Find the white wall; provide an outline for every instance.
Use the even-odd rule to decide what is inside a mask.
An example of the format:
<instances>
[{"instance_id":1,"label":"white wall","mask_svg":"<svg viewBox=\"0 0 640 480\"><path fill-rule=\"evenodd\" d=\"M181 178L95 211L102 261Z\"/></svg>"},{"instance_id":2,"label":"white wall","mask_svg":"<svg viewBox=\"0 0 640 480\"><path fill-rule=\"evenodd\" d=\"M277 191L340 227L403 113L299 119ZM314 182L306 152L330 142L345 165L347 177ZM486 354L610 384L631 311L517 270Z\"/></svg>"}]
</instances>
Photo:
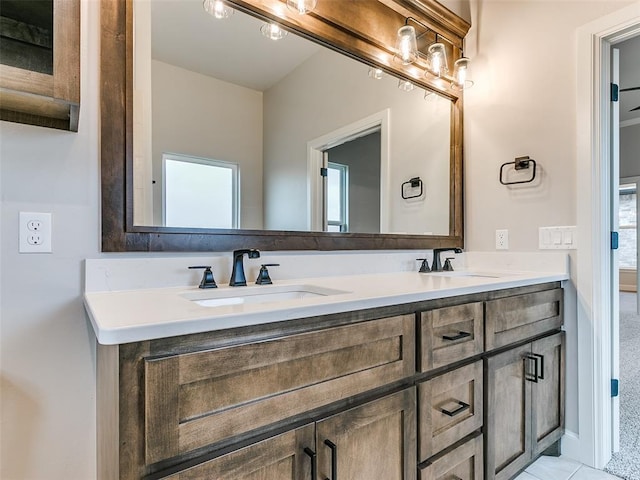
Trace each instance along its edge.
<instances>
[{"instance_id":1,"label":"white wall","mask_svg":"<svg viewBox=\"0 0 640 480\"><path fill-rule=\"evenodd\" d=\"M262 229L262 172L263 96L261 92L232 84L155 60L152 61L153 175L156 182L154 186L154 224L162 225L162 153L167 152L238 163L240 167L241 191L241 229Z\"/></svg>"},{"instance_id":2,"label":"white wall","mask_svg":"<svg viewBox=\"0 0 640 480\"><path fill-rule=\"evenodd\" d=\"M478 251L495 249L495 229L509 229L509 246L512 251L538 250L538 227L576 224L576 29L581 25L632 3L628 1L559 1L525 0L519 1L471 0L472 27L467 38L466 53L473 60L472 73L476 85L465 93L465 241L467 250ZM567 430L578 432L577 399L577 331L575 311L575 294L572 286L568 285L569 314L565 319L567 334ZM510 187L502 186L498 180L500 165L522 155L530 155L539 165L539 180L530 186ZM575 283L577 273L572 265L572 278Z\"/></svg>"},{"instance_id":3,"label":"white wall","mask_svg":"<svg viewBox=\"0 0 640 480\"><path fill-rule=\"evenodd\" d=\"M440 99L425 102L423 90L417 89L408 93L397 89L397 80L388 76L378 81L369 79L367 75L368 67L328 50L322 50L303 63L282 81L267 91L264 96L265 126L264 164L265 224L269 229L305 230L309 213L307 198L307 142L332 132L385 109L391 108L390 133L390 232L402 232L447 234L449 230L449 121L444 121L450 110L450 102ZM400 184L418 175L425 181L426 201L419 204L408 203L400 198ZM299 199L292 203L291 198Z\"/></svg>"},{"instance_id":4,"label":"white wall","mask_svg":"<svg viewBox=\"0 0 640 480\"><path fill-rule=\"evenodd\" d=\"M81 299L83 280L83 258L96 256L99 251L99 203L98 118L99 2L83 0L81 10L81 107L78 133L0 122L0 166L2 206L1 258L1 314L0 357L1 416L0 477L4 480L55 480L59 479L90 480L95 478L95 350L92 330L86 319ZM18 254L18 211L53 212L53 254Z\"/></svg>"}]
</instances>

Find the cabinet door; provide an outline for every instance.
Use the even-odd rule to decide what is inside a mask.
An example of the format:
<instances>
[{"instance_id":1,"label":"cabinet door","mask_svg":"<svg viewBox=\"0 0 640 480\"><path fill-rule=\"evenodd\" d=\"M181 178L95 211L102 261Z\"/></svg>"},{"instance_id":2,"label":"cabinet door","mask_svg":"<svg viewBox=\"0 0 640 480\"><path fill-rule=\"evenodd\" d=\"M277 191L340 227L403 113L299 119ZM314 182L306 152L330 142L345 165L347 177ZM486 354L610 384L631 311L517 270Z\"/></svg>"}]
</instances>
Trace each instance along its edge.
<instances>
[{"instance_id":1,"label":"cabinet door","mask_svg":"<svg viewBox=\"0 0 640 480\"><path fill-rule=\"evenodd\" d=\"M335 415L317 423L316 430L316 442L318 454L318 480L369 480L373 479L396 480L416 480L416 447L415 388L413 387Z\"/></svg>"},{"instance_id":2,"label":"cabinet door","mask_svg":"<svg viewBox=\"0 0 640 480\"><path fill-rule=\"evenodd\" d=\"M148 465L258 429L323 406L400 380L415 372L414 342L414 315L404 315L283 337L262 342L156 358L148 358L144 360L145 432L145 458Z\"/></svg>"},{"instance_id":3,"label":"cabinet door","mask_svg":"<svg viewBox=\"0 0 640 480\"><path fill-rule=\"evenodd\" d=\"M313 453L314 441L314 428L313 423L268 439L184 470L164 478L170 480L312 480L312 459L309 454Z\"/></svg>"},{"instance_id":4,"label":"cabinet door","mask_svg":"<svg viewBox=\"0 0 640 480\"><path fill-rule=\"evenodd\" d=\"M486 359L485 370L487 400L485 406L485 421L486 479L509 480L531 460L531 433L530 396L531 383L527 378L531 344L527 344Z\"/></svg>"},{"instance_id":5,"label":"cabinet door","mask_svg":"<svg viewBox=\"0 0 640 480\"><path fill-rule=\"evenodd\" d=\"M532 343L532 356L536 359L537 375L537 382L532 383L532 417L533 455L536 456L541 453L560 438L564 431L564 410L565 380L564 376L565 366L565 334L563 332L541 339Z\"/></svg>"}]
</instances>

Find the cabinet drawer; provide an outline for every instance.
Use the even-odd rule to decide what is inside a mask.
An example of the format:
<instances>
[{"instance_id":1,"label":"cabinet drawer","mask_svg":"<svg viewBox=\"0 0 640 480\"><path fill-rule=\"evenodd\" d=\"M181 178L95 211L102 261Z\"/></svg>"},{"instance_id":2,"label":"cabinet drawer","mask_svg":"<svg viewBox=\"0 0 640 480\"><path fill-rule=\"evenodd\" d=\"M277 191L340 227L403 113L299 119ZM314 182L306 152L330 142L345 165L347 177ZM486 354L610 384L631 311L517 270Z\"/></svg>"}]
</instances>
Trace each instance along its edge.
<instances>
[{"instance_id":1,"label":"cabinet drawer","mask_svg":"<svg viewBox=\"0 0 640 480\"><path fill-rule=\"evenodd\" d=\"M562 288L498 299L486 302L485 333L485 347L487 351L517 342L561 327L563 320L563 293Z\"/></svg>"},{"instance_id":2,"label":"cabinet drawer","mask_svg":"<svg viewBox=\"0 0 640 480\"><path fill-rule=\"evenodd\" d=\"M468 304L443 308L422 312L419 317L419 342L420 347L419 358L420 363L419 370L424 372L482 353L484 345L483 328L483 302L477 302Z\"/></svg>"},{"instance_id":3,"label":"cabinet drawer","mask_svg":"<svg viewBox=\"0 0 640 480\"><path fill-rule=\"evenodd\" d=\"M168 480L200 480L204 479L231 480L250 478L288 480L311 479L311 457L305 453L305 448L312 454L315 441L315 427L311 424L262 441L241 449L180 471L162 478Z\"/></svg>"},{"instance_id":4,"label":"cabinet drawer","mask_svg":"<svg viewBox=\"0 0 640 480\"><path fill-rule=\"evenodd\" d=\"M419 419L419 449L420 461L424 461L465 437L481 427L483 419L483 369L482 360L457 369L418 385Z\"/></svg>"},{"instance_id":5,"label":"cabinet drawer","mask_svg":"<svg viewBox=\"0 0 640 480\"><path fill-rule=\"evenodd\" d=\"M483 480L484 476L483 469L483 449L482 436L477 436L459 446L422 467L419 468L419 480Z\"/></svg>"},{"instance_id":6,"label":"cabinet drawer","mask_svg":"<svg viewBox=\"0 0 640 480\"><path fill-rule=\"evenodd\" d=\"M414 315L405 315L284 337L263 342L144 360L145 413L145 462L150 464L251 431L410 376L415 371L414 344Z\"/></svg>"}]
</instances>

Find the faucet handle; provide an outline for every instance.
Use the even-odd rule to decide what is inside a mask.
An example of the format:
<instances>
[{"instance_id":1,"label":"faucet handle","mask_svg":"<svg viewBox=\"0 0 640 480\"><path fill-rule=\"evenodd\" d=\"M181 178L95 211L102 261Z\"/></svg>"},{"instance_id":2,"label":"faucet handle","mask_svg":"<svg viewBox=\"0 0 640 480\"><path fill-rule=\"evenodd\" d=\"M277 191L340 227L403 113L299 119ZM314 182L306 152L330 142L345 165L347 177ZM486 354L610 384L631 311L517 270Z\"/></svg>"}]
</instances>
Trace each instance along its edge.
<instances>
[{"instance_id":1,"label":"faucet handle","mask_svg":"<svg viewBox=\"0 0 640 480\"><path fill-rule=\"evenodd\" d=\"M426 258L418 258L417 261L422 261L421 265L419 269L419 273L427 273L431 271L430 266L429 268L428 262Z\"/></svg>"},{"instance_id":2,"label":"faucet handle","mask_svg":"<svg viewBox=\"0 0 640 480\"><path fill-rule=\"evenodd\" d=\"M188 269L204 269L203 276L199 288L203 289L210 288L218 288L214 278L213 273L210 266L189 266Z\"/></svg>"},{"instance_id":3,"label":"faucet handle","mask_svg":"<svg viewBox=\"0 0 640 480\"><path fill-rule=\"evenodd\" d=\"M259 285L273 284L272 283L272 281L269 275L268 268L266 267L279 266L281 265L279 264L262 264L257 278L255 283Z\"/></svg>"},{"instance_id":4,"label":"faucet handle","mask_svg":"<svg viewBox=\"0 0 640 480\"><path fill-rule=\"evenodd\" d=\"M454 259L454 257L449 257L445 259L445 262L443 267L443 271L454 271L454 269L450 261Z\"/></svg>"}]
</instances>

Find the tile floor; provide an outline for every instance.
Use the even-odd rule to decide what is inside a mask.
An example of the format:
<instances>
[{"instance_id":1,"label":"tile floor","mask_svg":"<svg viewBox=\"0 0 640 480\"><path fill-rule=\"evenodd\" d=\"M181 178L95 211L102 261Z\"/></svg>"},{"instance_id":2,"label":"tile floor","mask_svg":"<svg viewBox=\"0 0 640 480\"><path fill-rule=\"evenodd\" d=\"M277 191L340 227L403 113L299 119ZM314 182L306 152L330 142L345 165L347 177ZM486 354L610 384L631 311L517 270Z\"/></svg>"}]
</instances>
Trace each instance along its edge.
<instances>
[{"instance_id":1,"label":"tile floor","mask_svg":"<svg viewBox=\"0 0 640 480\"><path fill-rule=\"evenodd\" d=\"M562 456L558 458L556 457L542 456L515 479L518 480L613 480L617 480L620 478L602 471L593 469L568 458Z\"/></svg>"}]
</instances>

